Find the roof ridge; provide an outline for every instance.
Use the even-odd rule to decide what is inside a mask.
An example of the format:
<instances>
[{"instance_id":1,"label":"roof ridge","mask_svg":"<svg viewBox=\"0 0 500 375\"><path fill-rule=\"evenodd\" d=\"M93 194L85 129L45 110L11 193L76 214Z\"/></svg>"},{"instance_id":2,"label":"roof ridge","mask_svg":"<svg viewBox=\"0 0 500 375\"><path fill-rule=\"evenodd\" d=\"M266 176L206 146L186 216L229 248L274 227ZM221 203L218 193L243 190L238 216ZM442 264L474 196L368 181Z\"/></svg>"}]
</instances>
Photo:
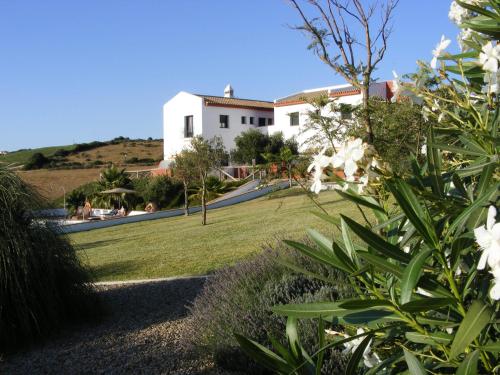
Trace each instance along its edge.
<instances>
[{"instance_id":1,"label":"roof ridge","mask_svg":"<svg viewBox=\"0 0 500 375\"><path fill-rule=\"evenodd\" d=\"M211 98L209 97L227 99L242 100L246 101L263 102L272 104L274 102L272 101L256 99L250 99L235 97L229 97L213 95L197 94L193 94L193 95L206 98Z\"/></svg>"}]
</instances>

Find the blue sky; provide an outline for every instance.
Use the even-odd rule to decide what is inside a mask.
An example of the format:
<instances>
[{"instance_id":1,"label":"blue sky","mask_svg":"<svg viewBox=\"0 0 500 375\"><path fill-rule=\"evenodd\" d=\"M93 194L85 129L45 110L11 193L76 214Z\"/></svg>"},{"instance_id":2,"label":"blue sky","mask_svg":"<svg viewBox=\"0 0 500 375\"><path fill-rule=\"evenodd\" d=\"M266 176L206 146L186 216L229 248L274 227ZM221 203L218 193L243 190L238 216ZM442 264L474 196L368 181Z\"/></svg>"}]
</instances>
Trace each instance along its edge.
<instances>
[{"instance_id":1,"label":"blue sky","mask_svg":"<svg viewBox=\"0 0 500 375\"><path fill-rule=\"evenodd\" d=\"M308 41L305 36L287 26L299 23L298 16L285 0L218 0L212 1L178 0L0 0L0 151L110 139L120 135L135 138L162 137L162 104L180 90L217 95L222 95L225 84L231 83L238 97L272 100L300 90L344 82L307 50ZM390 79L394 68L401 74L414 71L416 59L430 59L432 49L443 33L455 41L456 29L447 19L450 0L402 0L394 16L394 30L387 55L376 75L382 79Z\"/></svg>"}]
</instances>

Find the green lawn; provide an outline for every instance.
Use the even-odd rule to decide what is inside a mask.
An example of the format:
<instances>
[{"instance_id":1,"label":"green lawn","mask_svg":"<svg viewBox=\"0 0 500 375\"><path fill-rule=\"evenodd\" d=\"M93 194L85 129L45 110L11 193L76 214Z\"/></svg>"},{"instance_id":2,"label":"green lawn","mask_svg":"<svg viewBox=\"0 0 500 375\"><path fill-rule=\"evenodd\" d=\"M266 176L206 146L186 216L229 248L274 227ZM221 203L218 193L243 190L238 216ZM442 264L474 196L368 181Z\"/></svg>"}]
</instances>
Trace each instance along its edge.
<instances>
[{"instance_id":1,"label":"green lawn","mask_svg":"<svg viewBox=\"0 0 500 375\"><path fill-rule=\"evenodd\" d=\"M98 280L119 280L166 277L170 276L206 274L224 265L232 263L260 250L267 244L272 244L282 238L299 239L305 237L305 229L309 227L319 229L326 234L332 234L332 227L310 212L318 209L302 191L295 189L282 191L248 202L208 212L208 225L202 227L200 215L196 214L189 217L178 217L144 222L73 234L69 236L76 246L81 257L93 270ZM325 192L320 195L320 200L327 211L333 214L343 213L351 217L358 216L358 212L352 204L344 200L334 192Z\"/></svg>"}]
</instances>

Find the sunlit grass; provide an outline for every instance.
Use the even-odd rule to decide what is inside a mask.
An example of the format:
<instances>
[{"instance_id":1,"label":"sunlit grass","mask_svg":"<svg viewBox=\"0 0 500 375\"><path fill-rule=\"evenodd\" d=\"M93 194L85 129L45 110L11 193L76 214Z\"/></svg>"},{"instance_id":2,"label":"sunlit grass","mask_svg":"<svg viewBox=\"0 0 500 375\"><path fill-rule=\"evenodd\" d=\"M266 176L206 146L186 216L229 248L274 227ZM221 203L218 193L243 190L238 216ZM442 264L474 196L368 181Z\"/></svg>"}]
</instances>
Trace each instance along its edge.
<instances>
[{"instance_id":1,"label":"sunlit grass","mask_svg":"<svg viewBox=\"0 0 500 375\"><path fill-rule=\"evenodd\" d=\"M293 189L286 192L279 192L253 201L219 209L208 212L208 225L202 227L200 215L196 214L189 217L179 217L124 225L71 235L71 240L77 245L79 255L93 270L98 280L120 280L167 277L171 276L207 274L224 265L233 263L261 250L264 245L274 243L282 238L299 239L304 237L306 228L311 227L322 230L325 234L332 234L332 227L311 213L319 210L303 192ZM352 204L344 200L334 192L323 192L319 199L327 211L334 215L342 213L351 217L358 216L358 212Z\"/></svg>"}]
</instances>

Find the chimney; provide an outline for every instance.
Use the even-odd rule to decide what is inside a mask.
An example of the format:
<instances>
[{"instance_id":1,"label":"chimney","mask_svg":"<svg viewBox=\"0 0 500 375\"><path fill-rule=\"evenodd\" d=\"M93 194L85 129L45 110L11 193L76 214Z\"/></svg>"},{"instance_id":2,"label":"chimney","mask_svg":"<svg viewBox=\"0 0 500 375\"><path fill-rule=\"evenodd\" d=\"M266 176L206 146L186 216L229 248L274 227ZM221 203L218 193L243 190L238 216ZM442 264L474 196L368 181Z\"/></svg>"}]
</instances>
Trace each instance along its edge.
<instances>
[{"instance_id":1,"label":"chimney","mask_svg":"<svg viewBox=\"0 0 500 375\"><path fill-rule=\"evenodd\" d=\"M234 93L233 89L229 83L225 88L224 91L224 97L228 98L232 98L234 97Z\"/></svg>"}]
</instances>

